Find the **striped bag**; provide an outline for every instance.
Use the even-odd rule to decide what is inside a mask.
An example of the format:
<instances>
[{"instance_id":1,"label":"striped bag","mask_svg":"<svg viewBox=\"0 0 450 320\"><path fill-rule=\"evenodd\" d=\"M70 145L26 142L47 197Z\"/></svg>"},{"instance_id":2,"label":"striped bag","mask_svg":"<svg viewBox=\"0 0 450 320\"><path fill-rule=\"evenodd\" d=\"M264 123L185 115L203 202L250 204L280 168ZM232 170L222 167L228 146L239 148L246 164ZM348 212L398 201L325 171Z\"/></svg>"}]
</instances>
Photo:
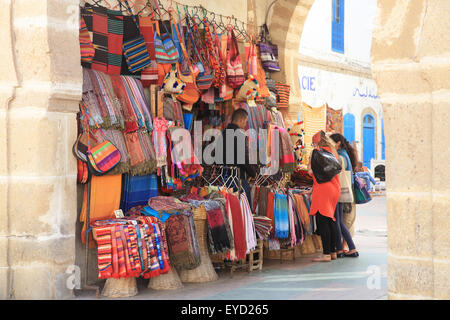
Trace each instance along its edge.
<instances>
[{"instance_id":1,"label":"striped bag","mask_svg":"<svg viewBox=\"0 0 450 320\"><path fill-rule=\"evenodd\" d=\"M158 84L158 66L155 60L154 30L153 26L154 22L151 17L139 17L139 22L140 30L146 42L147 49L151 62L149 66L144 69L141 73L141 81L143 86L146 87L150 86L152 84Z\"/></svg>"},{"instance_id":2,"label":"striped bag","mask_svg":"<svg viewBox=\"0 0 450 320\"><path fill-rule=\"evenodd\" d=\"M89 32L84 19L82 15L80 18L79 38L80 46L81 62L87 64L89 67L92 62L93 58L95 54L95 50L91 40L90 37Z\"/></svg>"},{"instance_id":3,"label":"striped bag","mask_svg":"<svg viewBox=\"0 0 450 320\"><path fill-rule=\"evenodd\" d=\"M123 49L125 58L130 72L135 73L144 69L150 65L151 61L148 53L147 48L144 37L142 35L139 30L139 26L133 13L127 1L125 0L126 5L128 10L134 21L138 30L139 36L123 43Z\"/></svg>"},{"instance_id":4,"label":"striped bag","mask_svg":"<svg viewBox=\"0 0 450 320\"><path fill-rule=\"evenodd\" d=\"M245 79L243 68L236 38L232 27L230 25L229 30L229 34L227 46L227 81L230 87L235 89L240 87L244 83Z\"/></svg>"},{"instance_id":5,"label":"striped bag","mask_svg":"<svg viewBox=\"0 0 450 320\"><path fill-rule=\"evenodd\" d=\"M106 140L101 143L93 148L88 145L88 159L87 164L92 174L99 176L105 174L116 166L120 162L121 156L120 152L110 141Z\"/></svg>"},{"instance_id":6,"label":"striped bag","mask_svg":"<svg viewBox=\"0 0 450 320\"><path fill-rule=\"evenodd\" d=\"M173 64L178 62L179 56L177 49L171 38L170 34L167 29L163 23L164 28L166 28L166 33L160 35L159 23L156 23L156 29L154 34L155 54L155 58L157 63L164 64Z\"/></svg>"}]
</instances>

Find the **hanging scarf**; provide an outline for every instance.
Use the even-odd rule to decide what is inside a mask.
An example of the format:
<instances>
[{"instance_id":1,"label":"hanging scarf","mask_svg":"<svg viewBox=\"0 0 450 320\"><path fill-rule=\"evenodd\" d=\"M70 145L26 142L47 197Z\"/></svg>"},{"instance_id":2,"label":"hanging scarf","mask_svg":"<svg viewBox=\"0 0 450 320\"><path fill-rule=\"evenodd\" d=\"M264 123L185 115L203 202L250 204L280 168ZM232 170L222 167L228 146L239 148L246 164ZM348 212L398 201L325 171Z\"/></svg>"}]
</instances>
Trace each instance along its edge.
<instances>
[{"instance_id":1,"label":"hanging scarf","mask_svg":"<svg viewBox=\"0 0 450 320\"><path fill-rule=\"evenodd\" d=\"M296 245L297 241L297 236L295 228L295 222L293 204L292 198L289 194L288 197L288 202L289 226L289 230L291 241L291 247L293 247Z\"/></svg>"},{"instance_id":2,"label":"hanging scarf","mask_svg":"<svg viewBox=\"0 0 450 320\"><path fill-rule=\"evenodd\" d=\"M134 174L139 173L142 171L145 164L145 156L142 149L137 132L124 133L125 142L130 159L131 173Z\"/></svg>"},{"instance_id":3,"label":"hanging scarf","mask_svg":"<svg viewBox=\"0 0 450 320\"><path fill-rule=\"evenodd\" d=\"M161 167L166 166L167 164L167 149L166 134L168 127L168 121L161 117L153 118L153 129L154 127L153 136L153 144L155 149L158 172L158 175L161 175Z\"/></svg>"},{"instance_id":4,"label":"hanging scarf","mask_svg":"<svg viewBox=\"0 0 450 320\"><path fill-rule=\"evenodd\" d=\"M267 195L267 201L266 212L266 216L271 219L271 226L272 228L270 234L273 235L275 231L275 221L274 217L275 203L275 193L270 191L269 191Z\"/></svg>"},{"instance_id":5,"label":"hanging scarf","mask_svg":"<svg viewBox=\"0 0 450 320\"><path fill-rule=\"evenodd\" d=\"M246 234L247 249L247 253L249 253L255 249L256 247L256 239L255 228L252 213L245 193L242 193L240 196L241 209L244 217L245 226Z\"/></svg>"},{"instance_id":6,"label":"hanging scarf","mask_svg":"<svg viewBox=\"0 0 450 320\"><path fill-rule=\"evenodd\" d=\"M238 197L228 192L227 197L227 205L228 209L231 214L233 222L233 229L234 245L235 259L240 260L245 259L247 251L246 234L242 211L241 210L241 206Z\"/></svg>"},{"instance_id":7,"label":"hanging scarf","mask_svg":"<svg viewBox=\"0 0 450 320\"><path fill-rule=\"evenodd\" d=\"M129 97L127 93L121 76L111 75L110 77L114 92L119 100L122 107L122 111L124 119L125 130L124 133L132 132L138 130L137 118L132 107L130 105Z\"/></svg>"},{"instance_id":8,"label":"hanging scarf","mask_svg":"<svg viewBox=\"0 0 450 320\"><path fill-rule=\"evenodd\" d=\"M277 193L275 195L275 209L274 213L275 225L275 237L279 239L285 239L289 237L289 215L287 199L286 195Z\"/></svg>"},{"instance_id":9,"label":"hanging scarf","mask_svg":"<svg viewBox=\"0 0 450 320\"><path fill-rule=\"evenodd\" d=\"M258 198L258 215L263 216L267 216L267 212L268 194L268 190L265 186L261 186L259 189Z\"/></svg>"},{"instance_id":10,"label":"hanging scarf","mask_svg":"<svg viewBox=\"0 0 450 320\"><path fill-rule=\"evenodd\" d=\"M300 215L301 222L305 228L308 233L310 230L310 221L309 210L306 205L304 198L301 194L294 194L294 198L297 206L298 211Z\"/></svg>"}]
</instances>

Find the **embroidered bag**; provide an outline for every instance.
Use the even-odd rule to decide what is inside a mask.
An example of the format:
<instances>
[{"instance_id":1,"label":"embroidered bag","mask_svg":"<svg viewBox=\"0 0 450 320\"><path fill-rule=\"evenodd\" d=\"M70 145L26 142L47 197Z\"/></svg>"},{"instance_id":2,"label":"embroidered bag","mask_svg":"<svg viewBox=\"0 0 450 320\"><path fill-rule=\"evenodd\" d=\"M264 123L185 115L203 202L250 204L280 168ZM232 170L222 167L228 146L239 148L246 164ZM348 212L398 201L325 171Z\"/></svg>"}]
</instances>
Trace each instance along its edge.
<instances>
[{"instance_id":1,"label":"embroidered bag","mask_svg":"<svg viewBox=\"0 0 450 320\"><path fill-rule=\"evenodd\" d=\"M146 44L144 38L140 32L139 26L135 17L132 12L127 0L124 1L124 2L134 21L138 30L139 36L123 43L123 49L125 58L130 72L135 73L144 69L149 65L151 61L148 53Z\"/></svg>"},{"instance_id":2,"label":"embroidered bag","mask_svg":"<svg viewBox=\"0 0 450 320\"><path fill-rule=\"evenodd\" d=\"M262 30L259 44L261 61L263 66L264 70L271 72L280 71L278 59L278 46L271 43L268 27L265 23Z\"/></svg>"},{"instance_id":3,"label":"embroidered bag","mask_svg":"<svg viewBox=\"0 0 450 320\"><path fill-rule=\"evenodd\" d=\"M230 25L229 28L229 32L230 36L228 37L227 52L227 81L231 88L238 88L242 85L245 80L245 77L242 65L237 42L233 29Z\"/></svg>"}]
</instances>

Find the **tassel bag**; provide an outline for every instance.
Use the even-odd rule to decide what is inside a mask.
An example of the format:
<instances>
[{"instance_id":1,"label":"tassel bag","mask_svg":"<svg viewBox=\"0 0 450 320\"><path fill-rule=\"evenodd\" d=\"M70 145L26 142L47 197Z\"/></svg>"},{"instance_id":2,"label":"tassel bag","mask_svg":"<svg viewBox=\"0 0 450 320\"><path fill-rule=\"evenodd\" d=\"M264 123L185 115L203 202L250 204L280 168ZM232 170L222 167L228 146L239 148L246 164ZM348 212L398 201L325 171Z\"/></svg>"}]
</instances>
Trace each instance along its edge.
<instances>
[{"instance_id":1,"label":"tassel bag","mask_svg":"<svg viewBox=\"0 0 450 320\"><path fill-rule=\"evenodd\" d=\"M261 61L263 66L264 70L271 72L281 71L280 70L278 59L278 46L271 43L268 27L265 23L262 30L259 44Z\"/></svg>"},{"instance_id":2,"label":"tassel bag","mask_svg":"<svg viewBox=\"0 0 450 320\"><path fill-rule=\"evenodd\" d=\"M125 4L137 27L139 35L138 37L123 43L123 50L126 61L130 72L135 73L144 69L149 66L151 62L147 49L146 43L144 38L140 32L139 26L135 17L127 1L125 0Z\"/></svg>"},{"instance_id":3,"label":"tassel bag","mask_svg":"<svg viewBox=\"0 0 450 320\"><path fill-rule=\"evenodd\" d=\"M230 25L229 30L229 34L227 46L227 81L230 87L235 89L240 87L244 83L245 79L243 68L236 38L232 27Z\"/></svg>"}]
</instances>

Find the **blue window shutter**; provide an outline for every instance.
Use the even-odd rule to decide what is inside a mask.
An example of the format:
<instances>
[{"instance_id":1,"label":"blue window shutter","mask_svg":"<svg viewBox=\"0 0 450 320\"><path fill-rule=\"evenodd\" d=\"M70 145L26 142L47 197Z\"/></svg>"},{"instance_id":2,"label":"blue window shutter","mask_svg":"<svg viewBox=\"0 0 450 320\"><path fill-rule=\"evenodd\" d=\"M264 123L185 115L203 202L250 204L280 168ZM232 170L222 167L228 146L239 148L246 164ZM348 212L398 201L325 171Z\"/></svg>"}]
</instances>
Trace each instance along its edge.
<instances>
[{"instance_id":1,"label":"blue window shutter","mask_svg":"<svg viewBox=\"0 0 450 320\"><path fill-rule=\"evenodd\" d=\"M344 14L345 4L345 0L333 0L332 3L332 50L340 53L344 53L344 25L345 21L344 20L345 16Z\"/></svg>"}]
</instances>

